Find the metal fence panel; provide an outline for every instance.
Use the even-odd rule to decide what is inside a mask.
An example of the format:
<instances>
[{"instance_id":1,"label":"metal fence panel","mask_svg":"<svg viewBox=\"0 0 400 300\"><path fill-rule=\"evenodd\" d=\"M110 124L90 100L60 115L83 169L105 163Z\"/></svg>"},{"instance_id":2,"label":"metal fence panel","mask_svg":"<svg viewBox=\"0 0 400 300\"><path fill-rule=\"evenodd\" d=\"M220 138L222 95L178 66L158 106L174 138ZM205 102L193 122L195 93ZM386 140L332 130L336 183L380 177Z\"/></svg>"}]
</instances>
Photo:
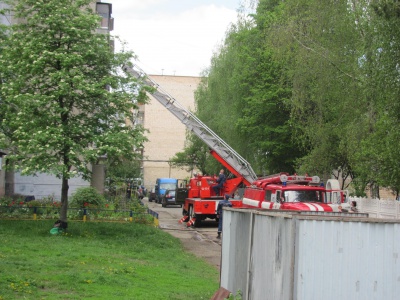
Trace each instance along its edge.
<instances>
[{"instance_id":1,"label":"metal fence panel","mask_svg":"<svg viewBox=\"0 0 400 300\"><path fill-rule=\"evenodd\" d=\"M335 216L291 213L281 211L269 212L253 210L228 209L224 213L224 222L230 222L224 229L221 271L221 286L233 292L242 291L244 300L272 299L277 300L295 299L300 300L327 299L396 299L400 292L400 238L400 221L367 218L360 214Z\"/></svg>"},{"instance_id":2,"label":"metal fence panel","mask_svg":"<svg viewBox=\"0 0 400 300\"><path fill-rule=\"evenodd\" d=\"M247 285L246 281L247 275L250 245L251 238L250 227L252 215L251 214L238 212L232 213L228 211L224 211L223 220L222 250L221 261L221 286L235 293L240 290L243 294L247 293Z\"/></svg>"},{"instance_id":3,"label":"metal fence panel","mask_svg":"<svg viewBox=\"0 0 400 300\"><path fill-rule=\"evenodd\" d=\"M297 220L297 232L295 275L295 299L311 300L324 299L355 299L359 300L370 299L396 299L400 293L400 262L398 258L400 253L400 223L357 221L301 220Z\"/></svg>"},{"instance_id":4,"label":"metal fence panel","mask_svg":"<svg viewBox=\"0 0 400 300\"><path fill-rule=\"evenodd\" d=\"M248 283L249 287L249 291L246 299L252 299L256 300L261 299L292 299L292 291L293 273L292 268L293 264L294 244L294 233L291 219L281 217L277 218L274 216L254 215L253 244L251 251L250 277Z\"/></svg>"}]
</instances>

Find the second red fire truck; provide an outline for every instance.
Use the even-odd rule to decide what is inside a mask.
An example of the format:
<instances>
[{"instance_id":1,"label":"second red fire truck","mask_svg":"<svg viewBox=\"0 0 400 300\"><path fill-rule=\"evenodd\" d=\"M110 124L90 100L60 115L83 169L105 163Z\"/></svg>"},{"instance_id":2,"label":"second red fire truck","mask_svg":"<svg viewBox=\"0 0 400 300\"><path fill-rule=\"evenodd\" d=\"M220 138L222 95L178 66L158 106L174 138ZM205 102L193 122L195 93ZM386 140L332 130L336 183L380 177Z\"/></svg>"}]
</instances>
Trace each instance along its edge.
<instances>
[{"instance_id":1,"label":"second red fire truck","mask_svg":"<svg viewBox=\"0 0 400 300\"><path fill-rule=\"evenodd\" d=\"M350 207L347 201L348 198L345 191L340 190L339 183L336 179L329 179L326 184L322 183L318 176L308 176L290 175L287 173L280 173L256 180L253 184L245 189L243 200L243 207L253 208L313 211L340 212Z\"/></svg>"}]
</instances>

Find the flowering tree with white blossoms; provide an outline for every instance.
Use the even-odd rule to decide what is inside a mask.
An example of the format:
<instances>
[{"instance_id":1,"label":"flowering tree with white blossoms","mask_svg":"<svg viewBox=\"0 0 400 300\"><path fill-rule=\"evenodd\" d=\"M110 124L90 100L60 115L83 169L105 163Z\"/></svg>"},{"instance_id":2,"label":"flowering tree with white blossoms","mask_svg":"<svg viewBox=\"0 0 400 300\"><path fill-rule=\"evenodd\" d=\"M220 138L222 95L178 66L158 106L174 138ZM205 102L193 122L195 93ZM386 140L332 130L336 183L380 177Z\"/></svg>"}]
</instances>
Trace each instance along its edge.
<instances>
[{"instance_id":1,"label":"flowering tree with white blossoms","mask_svg":"<svg viewBox=\"0 0 400 300\"><path fill-rule=\"evenodd\" d=\"M146 99L146 92L138 88L140 83L123 69L135 55L129 51L113 52L110 46L110 34L95 33L100 23L100 18L90 7L91 0L10 0L11 14L22 21L14 25L0 29L0 138L0 148L6 148L10 151L7 159L12 162L13 167L25 174L46 173L55 175L62 180L60 220L67 223L67 218L69 179L78 175L89 180L91 172L88 166L96 163L99 157L105 155L109 158L133 158L135 154L133 149L140 146L145 139L142 128L133 127L126 122L139 103L144 103Z\"/></svg>"}]
</instances>

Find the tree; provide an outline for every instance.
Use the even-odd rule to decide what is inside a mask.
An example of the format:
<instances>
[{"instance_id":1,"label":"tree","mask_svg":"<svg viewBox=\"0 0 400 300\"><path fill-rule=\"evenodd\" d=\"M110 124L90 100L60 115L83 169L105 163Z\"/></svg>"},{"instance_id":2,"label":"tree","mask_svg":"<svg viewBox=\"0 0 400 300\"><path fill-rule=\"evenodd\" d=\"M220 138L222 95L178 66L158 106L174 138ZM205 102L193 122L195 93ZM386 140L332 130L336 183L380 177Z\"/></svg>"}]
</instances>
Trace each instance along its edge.
<instances>
[{"instance_id":1,"label":"tree","mask_svg":"<svg viewBox=\"0 0 400 300\"><path fill-rule=\"evenodd\" d=\"M212 173L208 163L207 163L210 157L209 150L208 146L202 141L194 134L189 132L187 135L184 150L175 154L176 155L169 160L172 166L184 168L189 172L191 172L197 168L203 175Z\"/></svg>"},{"instance_id":2,"label":"tree","mask_svg":"<svg viewBox=\"0 0 400 300\"><path fill-rule=\"evenodd\" d=\"M292 126L297 132L297 140L303 147L307 154L299 159L297 170L303 172L312 172L345 177L359 176L358 184L362 189L366 182L374 186L383 185L399 190L400 166L397 159L399 152L396 141L399 136L399 70L398 63L400 55L399 14L398 1L366 0L341 1L297 0L280 1L270 0L260 0L256 16L260 18L261 7L279 8L281 17L274 20L275 24L266 29L266 35L275 56L279 58L290 76L288 80L292 86L292 94L287 103L290 108Z\"/></svg>"},{"instance_id":3,"label":"tree","mask_svg":"<svg viewBox=\"0 0 400 300\"><path fill-rule=\"evenodd\" d=\"M123 67L129 64L134 55L131 51L111 52L109 35L96 33L101 18L89 7L91 0L16 0L10 2L14 17L24 21L8 28L7 35L1 36L0 73L2 80L0 94L3 117L1 131L6 134L10 154L8 158L22 174L33 174L40 172L53 174L62 180L60 220L66 222L67 218L69 179L78 175L88 179L91 175L88 165L96 163L99 157L106 155L110 159L118 157L132 158L135 154L133 150L144 142L143 131L140 127L133 127L126 121L138 103L145 101L145 92L138 89L137 81L123 71Z\"/></svg>"},{"instance_id":4,"label":"tree","mask_svg":"<svg viewBox=\"0 0 400 300\"><path fill-rule=\"evenodd\" d=\"M397 194L400 189L400 164L398 159L400 152L398 145L400 125L399 115L400 111L400 104L398 97L400 91L399 70L400 50L400 33L398 29L400 25L400 7L398 1L381 1L375 0L364 4L365 15L362 29L367 37L364 50L365 53L362 68L365 75L365 108L364 115L368 116L368 122L365 126L368 130L353 157L357 165L358 172L369 178L371 183L392 188Z\"/></svg>"},{"instance_id":5,"label":"tree","mask_svg":"<svg viewBox=\"0 0 400 300\"><path fill-rule=\"evenodd\" d=\"M266 34L270 26L274 25L274 20L280 16L268 9L278 4L270 3L267 7L261 6L251 18L243 17L227 32L224 43L213 57L208 72L196 92L197 116L211 128L233 148L250 162L254 170L259 174L268 174L285 171L290 172L294 171L295 161L302 153L297 145L293 141L293 126L289 123L290 117L290 110L285 104L291 94L291 87L288 83L285 67L274 55Z\"/></svg>"},{"instance_id":6,"label":"tree","mask_svg":"<svg viewBox=\"0 0 400 300\"><path fill-rule=\"evenodd\" d=\"M125 182L128 180L135 178L141 178L141 163L139 159L133 161L125 159L126 160L118 160L108 161L106 167L106 175L108 180L115 182Z\"/></svg>"}]
</instances>

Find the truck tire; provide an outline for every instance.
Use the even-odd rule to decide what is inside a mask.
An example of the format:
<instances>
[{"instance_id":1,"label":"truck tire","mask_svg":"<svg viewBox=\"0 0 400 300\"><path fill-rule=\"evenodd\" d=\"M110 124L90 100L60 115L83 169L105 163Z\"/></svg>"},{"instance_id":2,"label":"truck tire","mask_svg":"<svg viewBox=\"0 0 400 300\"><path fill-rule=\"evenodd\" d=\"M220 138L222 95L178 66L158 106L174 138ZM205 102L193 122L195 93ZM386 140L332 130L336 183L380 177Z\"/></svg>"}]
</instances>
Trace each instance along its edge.
<instances>
[{"instance_id":1,"label":"truck tire","mask_svg":"<svg viewBox=\"0 0 400 300\"><path fill-rule=\"evenodd\" d=\"M200 227L201 226L201 222L202 222L200 218L196 218L195 222L194 223L194 227Z\"/></svg>"}]
</instances>

